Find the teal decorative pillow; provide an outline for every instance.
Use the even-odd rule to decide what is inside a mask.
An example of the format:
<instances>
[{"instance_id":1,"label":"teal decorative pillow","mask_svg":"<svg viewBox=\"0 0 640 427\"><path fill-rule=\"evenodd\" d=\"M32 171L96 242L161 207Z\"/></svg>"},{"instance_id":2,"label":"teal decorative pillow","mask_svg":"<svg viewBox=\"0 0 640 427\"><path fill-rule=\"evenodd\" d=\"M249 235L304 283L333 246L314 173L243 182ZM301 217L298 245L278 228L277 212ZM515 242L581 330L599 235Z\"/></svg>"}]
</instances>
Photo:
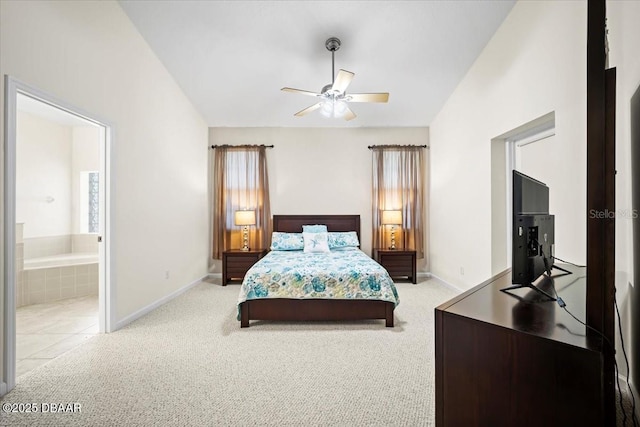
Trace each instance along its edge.
<instances>
[{"instance_id":1,"label":"teal decorative pillow","mask_svg":"<svg viewBox=\"0 0 640 427\"><path fill-rule=\"evenodd\" d=\"M303 225L302 227L304 232L314 233L325 232L325 234L328 230L326 225Z\"/></svg>"},{"instance_id":2,"label":"teal decorative pillow","mask_svg":"<svg viewBox=\"0 0 640 427\"><path fill-rule=\"evenodd\" d=\"M317 233L303 232L304 246L304 253L326 253L330 252L328 244L328 233L326 232Z\"/></svg>"},{"instance_id":3,"label":"teal decorative pillow","mask_svg":"<svg viewBox=\"0 0 640 427\"><path fill-rule=\"evenodd\" d=\"M354 230L349 232L328 232L328 245L331 250L341 248L354 247L356 248L360 246L357 234Z\"/></svg>"},{"instance_id":4,"label":"teal decorative pillow","mask_svg":"<svg viewBox=\"0 0 640 427\"><path fill-rule=\"evenodd\" d=\"M295 233L273 232L272 235L272 241L271 245L270 250L275 251L283 251L304 250L304 243L302 233Z\"/></svg>"}]
</instances>

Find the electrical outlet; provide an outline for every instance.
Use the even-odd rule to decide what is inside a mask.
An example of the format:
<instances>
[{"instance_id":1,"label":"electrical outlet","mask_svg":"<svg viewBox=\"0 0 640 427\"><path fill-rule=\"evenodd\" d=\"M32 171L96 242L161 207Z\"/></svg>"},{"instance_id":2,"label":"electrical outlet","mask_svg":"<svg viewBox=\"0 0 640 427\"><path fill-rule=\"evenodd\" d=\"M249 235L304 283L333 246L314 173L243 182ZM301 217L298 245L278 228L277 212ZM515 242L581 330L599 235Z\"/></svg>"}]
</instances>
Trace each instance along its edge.
<instances>
[{"instance_id":1,"label":"electrical outlet","mask_svg":"<svg viewBox=\"0 0 640 427\"><path fill-rule=\"evenodd\" d=\"M464 267L460 267L460 275L464 275Z\"/></svg>"},{"instance_id":2,"label":"electrical outlet","mask_svg":"<svg viewBox=\"0 0 640 427\"><path fill-rule=\"evenodd\" d=\"M165 272L165 279L169 279L170 277L170 272L171 271L167 270Z\"/></svg>"}]
</instances>

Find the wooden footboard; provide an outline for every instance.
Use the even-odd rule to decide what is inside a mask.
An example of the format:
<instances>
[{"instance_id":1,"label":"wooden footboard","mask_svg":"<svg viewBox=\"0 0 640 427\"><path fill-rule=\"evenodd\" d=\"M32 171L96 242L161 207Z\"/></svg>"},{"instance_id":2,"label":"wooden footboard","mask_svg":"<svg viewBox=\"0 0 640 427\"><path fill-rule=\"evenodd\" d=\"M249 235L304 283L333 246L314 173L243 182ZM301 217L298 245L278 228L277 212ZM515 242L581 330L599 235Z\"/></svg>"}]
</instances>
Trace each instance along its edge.
<instances>
[{"instance_id":1,"label":"wooden footboard","mask_svg":"<svg viewBox=\"0 0 640 427\"><path fill-rule=\"evenodd\" d=\"M394 327L394 304L390 302L371 300L338 300L316 299L303 300L289 299L277 299L248 300L240 304L241 328L249 327L249 320L310 321L358 320L377 319L385 319L386 327Z\"/></svg>"}]
</instances>

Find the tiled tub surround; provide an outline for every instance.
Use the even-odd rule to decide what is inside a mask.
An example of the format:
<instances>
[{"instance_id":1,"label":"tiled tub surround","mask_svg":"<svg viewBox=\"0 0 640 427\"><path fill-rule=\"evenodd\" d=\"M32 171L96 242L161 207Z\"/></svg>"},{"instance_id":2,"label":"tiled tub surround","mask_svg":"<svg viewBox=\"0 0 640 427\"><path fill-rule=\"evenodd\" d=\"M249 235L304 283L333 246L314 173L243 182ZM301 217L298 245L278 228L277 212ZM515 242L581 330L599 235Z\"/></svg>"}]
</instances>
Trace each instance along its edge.
<instances>
[{"instance_id":1,"label":"tiled tub surround","mask_svg":"<svg viewBox=\"0 0 640 427\"><path fill-rule=\"evenodd\" d=\"M16 302L17 307L51 302L69 298L91 295L98 295L98 254L97 237L93 234L57 236L24 239L23 256L16 268L17 275ZM16 254L16 260L17 264L21 249L17 243Z\"/></svg>"},{"instance_id":2,"label":"tiled tub surround","mask_svg":"<svg viewBox=\"0 0 640 427\"><path fill-rule=\"evenodd\" d=\"M24 299L24 305L38 304L51 302L63 299L91 295L98 295L98 262L92 263L62 266L46 267L30 269L25 268L23 273Z\"/></svg>"},{"instance_id":3,"label":"tiled tub surround","mask_svg":"<svg viewBox=\"0 0 640 427\"><path fill-rule=\"evenodd\" d=\"M89 252L94 253L98 253L97 234L73 234L71 235L66 235L28 238L24 238L24 258L27 259L46 257L56 255L80 252L85 253Z\"/></svg>"}]
</instances>

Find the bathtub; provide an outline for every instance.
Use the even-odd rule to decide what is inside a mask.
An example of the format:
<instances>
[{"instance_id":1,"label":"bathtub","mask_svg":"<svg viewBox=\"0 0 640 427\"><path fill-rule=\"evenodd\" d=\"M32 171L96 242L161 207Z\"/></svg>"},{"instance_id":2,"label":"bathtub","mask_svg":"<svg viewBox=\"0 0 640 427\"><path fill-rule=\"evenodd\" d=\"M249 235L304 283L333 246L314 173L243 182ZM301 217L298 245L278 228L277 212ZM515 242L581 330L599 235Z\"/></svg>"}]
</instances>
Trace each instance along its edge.
<instances>
[{"instance_id":1,"label":"bathtub","mask_svg":"<svg viewBox=\"0 0 640 427\"><path fill-rule=\"evenodd\" d=\"M51 256L27 259L24 259L24 270L26 271L50 268L72 266L99 263L99 257L97 253L68 253L66 254L62 254Z\"/></svg>"},{"instance_id":2,"label":"bathtub","mask_svg":"<svg viewBox=\"0 0 640 427\"><path fill-rule=\"evenodd\" d=\"M99 255L95 253L70 253L43 257L23 259L23 270L18 272L16 299L16 306L47 303L69 298L82 297L99 294Z\"/></svg>"}]
</instances>

